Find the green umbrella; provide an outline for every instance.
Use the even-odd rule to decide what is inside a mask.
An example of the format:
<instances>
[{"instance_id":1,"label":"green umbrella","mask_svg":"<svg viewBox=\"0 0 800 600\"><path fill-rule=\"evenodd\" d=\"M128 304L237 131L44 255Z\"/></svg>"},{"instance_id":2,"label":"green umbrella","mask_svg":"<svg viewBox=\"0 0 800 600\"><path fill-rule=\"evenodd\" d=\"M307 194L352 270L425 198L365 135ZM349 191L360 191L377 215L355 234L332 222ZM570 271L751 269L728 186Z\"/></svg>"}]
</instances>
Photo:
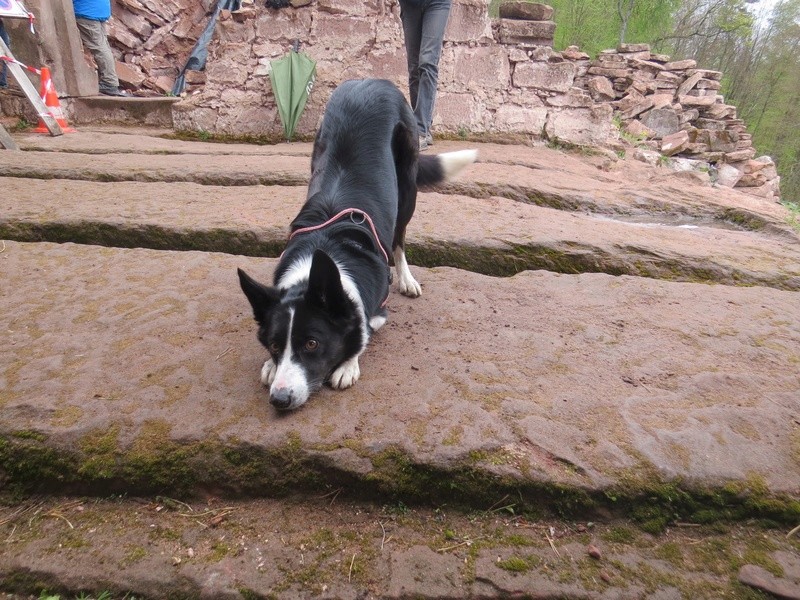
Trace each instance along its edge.
<instances>
[{"instance_id":1,"label":"green umbrella","mask_svg":"<svg viewBox=\"0 0 800 600\"><path fill-rule=\"evenodd\" d=\"M287 140L291 140L300 117L305 107L308 96L314 84L316 62L303 53L298 52L299 43L295 45L288 55L271 63L270 77L279 113L284 126L284 133Z\"/></svg>"}]
</instances>

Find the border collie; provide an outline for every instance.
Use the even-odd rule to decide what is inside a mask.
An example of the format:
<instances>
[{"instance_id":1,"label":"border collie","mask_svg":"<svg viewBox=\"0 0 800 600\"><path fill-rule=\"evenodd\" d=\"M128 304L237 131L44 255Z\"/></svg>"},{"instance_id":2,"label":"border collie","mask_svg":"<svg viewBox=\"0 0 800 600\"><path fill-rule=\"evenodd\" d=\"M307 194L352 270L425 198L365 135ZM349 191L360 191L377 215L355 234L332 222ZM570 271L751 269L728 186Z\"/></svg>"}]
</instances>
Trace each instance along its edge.
<instances>
[{"instance_id":1,"label":"border collie","mask_svg":"<svg viewBox=\"0 0 800 600\"><path fill-rule=\"evenodd\" d=\"M417 129L413 113L399 89L390 81L373 79L345 81L332 94L314 143L307 200L291 224L288 244L279 261L272 288L257 282L239 268L240 285L251 304L258 327L258 338L271 354L261 370L261 382L270 388L270 401L278 410L296 409L327 381L336 390L351 387L360 377L359 360L372 332L380 328L388 318L385 306L391 280L391 257L397 272L399 292L412 298L421 295L421 288L409 270L404 251L405 230L414 212L418 186L428 186L447 180L478 157L474 149L427 156L419 155Z\"/></svg>"}]
</instances>

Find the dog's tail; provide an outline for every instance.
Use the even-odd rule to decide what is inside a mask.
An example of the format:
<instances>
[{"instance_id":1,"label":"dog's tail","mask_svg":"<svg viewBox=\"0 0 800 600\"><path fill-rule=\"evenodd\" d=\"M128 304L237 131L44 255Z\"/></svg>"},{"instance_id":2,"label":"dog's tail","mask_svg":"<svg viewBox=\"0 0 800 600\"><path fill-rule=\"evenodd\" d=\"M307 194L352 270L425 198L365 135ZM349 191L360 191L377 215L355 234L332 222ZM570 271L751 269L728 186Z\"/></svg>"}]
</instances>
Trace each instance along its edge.
<instances>
[{"instance_id":1,"label":"dog's tail","mask_svg":"<svg viewBox=\"0 0 800 600\"><path fill-rule=\"evenodd\" d=\"M420 155L418 163L417 186L431 186L448 180L452 178L464 168L476 160L478 154L477 150L463 150L433 155Z\"/></svg>"}]
</instances>

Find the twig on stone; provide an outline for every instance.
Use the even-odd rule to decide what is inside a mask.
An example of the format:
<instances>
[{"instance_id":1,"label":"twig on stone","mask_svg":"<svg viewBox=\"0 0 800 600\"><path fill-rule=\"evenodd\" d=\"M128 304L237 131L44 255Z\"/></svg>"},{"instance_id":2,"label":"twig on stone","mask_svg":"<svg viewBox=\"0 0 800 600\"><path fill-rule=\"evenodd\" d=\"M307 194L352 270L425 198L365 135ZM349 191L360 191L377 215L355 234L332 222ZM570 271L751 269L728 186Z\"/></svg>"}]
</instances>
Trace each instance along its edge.
<instances>
[{"instance_id":1,"label":"twig on stone","mask_svg":"<svg viewBox=\"0 0 800 600\"><path fill-rule=\"evenodd\" d=\"M470 546L476 541L480 539L485 536L479 536L473 539L468 539L460 543L453 545L441 548L436 550L438 552L443 552L451 550L465 545Z\"/></svg>"},{"instance_id":2,"label":"twig on stone","mask_svg":"<svg viewBox=\"0 0 800 600\"><path fill-rule=\"evenodd\" d=\"M2 249L0 249L0 254L4 253L6 249L6 245L4 240L0 240L1 243L2 241Z\"/></svg>"},{"instance_id":3,"label":"twig on stone","mask_svg":"<svg viewBox=\"0 0 800 600\"><path fill-rule=\"evenodd\" d=\"M71 529L74 529L74 527L70 521L60 513L53 511L44 514L46 515L43 516L50 517L59 518L65 521Z\"/></svg>"},{"instance_id":4,"label":"twig on stone","mask_svg":"<svg viewBox=\"0 0 800 600\"><path fill-rule=\"evenodd\" d=\"M799 532L800 532L800 525L797 526L792 529L792 530L787 533L786 537L789 538L793 536L795 534Z\"/></svg>"},{"instance_id":5,"label":"twig on stone","mask_svg":"<svg viewBox=\"0 0 800 600\"><path fill-rule=\"evenodd\" d=\"M219 360L221 357L225 355L232 350L232 347L228 347L221 353L216 356L215 360Z\"/></svg>"},{"instance_id":6,"label":"twig on stone","mask_svg":"<svg viewBox=\"0 0 800 600\"><path fill-rule=\"evenodd\" d=\"M351 580L352 573L354 562L356 555L356 553L354 553L351 560L348 576L348 582L352 581Z\"/></svg>"},{"instance_id":7,"label":"twig on stone","mask_svg":"<svg viewBox=\"0 0 800 600\"><path fill-rule=\"evenodd\" d=\"M383 550L386 539L386 531L382 523L383 522L378 521L383 533L383 535L381 543L381 550Z\"/></svg>"},{"instance_id":8,"label":"twig on stone","mask_svg":"<svg viewBox=\"0 0 800 600\"><path fill-rule=\"evenodd\" d=\"M11 532L4 542L5 543L10 543L12 539L14 534L17 527L17 524L14 524Z\"/></svg>"},{"instance_id":9,"label":"twig on stone","mask_svg":"<svg viewBox=\"0 0 800 600\"><path fill-rule=\"evenodd\" d=\"M553 540L547 532L545 532L545 536L549 543L556 556L560 558L560 555L557 549L554 544Z\"/></svg>"},{"instance_id":10,"label":"twig on stone","mask_svg":"<svg viewBox=\"0 0 800 600\"><path fill-rule=\"evenodd\" d=\"M487 512L492 512L498 505L502 503L510 497L507 493L505 496L496 502L491 506L487 509ZM504 507L501 507L501 508L497 510L500 510Z\"/></svg>"},{"instance_id":11,"label":"twig on stone","mask_svg":"<svg viewBox=\"0 0 800 600\"><path fill-rule=\"evenodd\" d=\"M174 503L185 507L188 511L193 513L194 509L186 503L169 497L160 496L162 503L166 505L170 503Z\"/></svg>"}]
</instances>

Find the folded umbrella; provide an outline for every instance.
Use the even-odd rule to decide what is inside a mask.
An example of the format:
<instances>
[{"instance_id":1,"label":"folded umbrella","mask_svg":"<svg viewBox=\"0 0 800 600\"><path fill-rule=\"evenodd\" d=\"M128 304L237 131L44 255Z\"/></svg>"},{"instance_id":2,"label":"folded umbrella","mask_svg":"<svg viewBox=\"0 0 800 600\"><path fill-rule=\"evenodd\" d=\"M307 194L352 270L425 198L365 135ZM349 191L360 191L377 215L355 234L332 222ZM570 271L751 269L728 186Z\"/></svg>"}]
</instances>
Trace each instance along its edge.
<instances>
[{"instance_id":1,"label":"folded umbrella","mask_svg":"<svg viewBox=\"0 0 800 600\"><path fill-rule=\"evenodd\" d=\"M287 140L292 140L297 124L304 109L315 79L316 62L303 53L299 52L299 43L295 42L294 46L287 56L271 62L270 78L279 114L284 127L284 134Z\"/></svg>"}]
</instances>

